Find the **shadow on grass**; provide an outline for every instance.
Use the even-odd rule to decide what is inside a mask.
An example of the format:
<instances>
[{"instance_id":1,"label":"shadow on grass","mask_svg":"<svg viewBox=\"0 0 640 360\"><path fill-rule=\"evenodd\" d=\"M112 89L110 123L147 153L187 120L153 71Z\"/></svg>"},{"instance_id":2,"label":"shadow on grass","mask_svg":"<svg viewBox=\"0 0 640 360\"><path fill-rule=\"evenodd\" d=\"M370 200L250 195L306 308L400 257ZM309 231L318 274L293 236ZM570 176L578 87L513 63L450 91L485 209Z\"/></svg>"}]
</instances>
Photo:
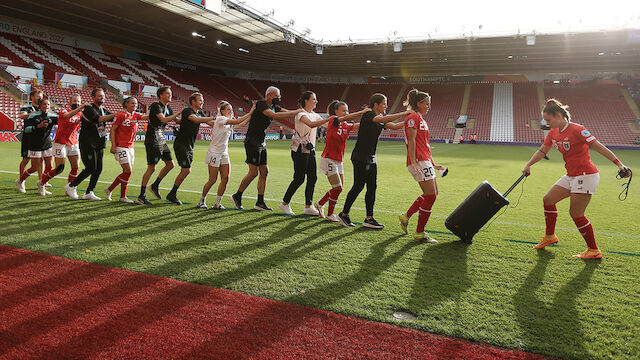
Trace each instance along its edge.
<instances>
[{"instance_id":1,"label":"shadow on grass","mask_svg":"<svg viewBox=\"0 0 640 360\"><path fill-rule=\"evenodd\" d=\"M241 337L248 333L254 333L257 326L265 329L260 332L260 336L252 338L251 346L245 346L242 350L242 356L248 358L258 355L262 349L271 347L275 343L282 340L295 328L308 321L309 312L303 311L286 311L295 309L278 302L273 302L262 310L230 327L224 332L217 334L191 351L186 357L195 357L208 351L229 339ZM408 250L421 244L412 242L406 244L395 252L385 256L385 251L388 246L399 239L401 235L396 235L375 243L371 247L370 253L361 263L361 267L357 272L335 281L307 290L305 294L295 294L283 300L288 303L307 304L318 307L325 307L357 291L373 281L382 273L398 261ZM341 234L301 248L301 246L308 241L308 237L288 246L273 254L258 261L255 265L260 268L270 267L273 261L281 262L294 257L298 257L337 241L342 240L349 235ZM277 324L262 324L261 319L268 318L267 314L283 312L283 307L286 313ZM234 278L245 271L250 271L251 267L246 265L245 269L238 269L235 274L227 274L224 278ZM364 231L361 229L355 229L352 233ZM328 228L325 232L331 232L332 228Z\"/></svg>"},{"instance_id":2,"label":"shadow on grass","mask_svg":"<svg viewBox=\"0 0 640 360\"><path fill-rule=\"evenodd\" d=\"M542 251L538 253L538 261L516 293L513 300L517 319L524 335L523 344L527 351L551 354L560 354L564 357L582 359L591 357L585 347L585 333L580 320L581 316L576 308L576 303L581 293L588 288L592 276L601 261L585 261L583 269L554 295L552 299L539 299L535 292L543 285L547 266L554 257L552 253Z\"/></svg>"},{"instance_id":3,"label":"shadow on grass","mask_svg":"<svg viewBox=\"0 0 640 360\"><path fill-rule=\"evenodd\" d=\"M422 259L419 266L409 300L407 311L421 318L431 318L436 321L440 320L431 313L430 309L443 303L454 304L453 314L448 314L455 321L460 322L459 310L456 306L462 302L461 294L471 287L472 283L467 274L467 253L469 245L461 241L449 241L427 246L424 251Z\"/></svg>"}]
</instances>

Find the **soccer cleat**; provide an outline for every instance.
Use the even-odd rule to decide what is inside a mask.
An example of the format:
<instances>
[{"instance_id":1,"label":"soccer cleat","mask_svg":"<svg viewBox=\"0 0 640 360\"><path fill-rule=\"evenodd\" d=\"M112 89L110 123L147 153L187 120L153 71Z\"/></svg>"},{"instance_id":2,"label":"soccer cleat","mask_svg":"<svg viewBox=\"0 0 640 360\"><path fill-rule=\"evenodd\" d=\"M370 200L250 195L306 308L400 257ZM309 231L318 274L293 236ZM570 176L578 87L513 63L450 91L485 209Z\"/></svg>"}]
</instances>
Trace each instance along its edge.
<instances>
[{"instance_id":1,"label":"soccer cleat","mask_svg":"<svg viewBox=\"0 0 640 360\"><path fill-rule=\"evenodd\" d=\"M233 194L229 196L236 209L242 210L244 209L242 205L242 197L240 196L235 196L238 194Z\"/></svg>"},{"instance_id":2,"label":"soccer cleat","mask_svg":"<svg viewBox=\"0 0 640 360\"><path fill-rule=\"evenodd\" d=\"M263 202L259 203L256 203L254 207L255 210L262 211L272 211L272 208L269 207Z\"/></svg>"},{"instance_id":3,"label":"soccer cleat","mask_svg":"<svg viewBox=\"0 0 640 360\"><path fill-rule=\"evenodd\" d=\"M182 205L182 203L177 197L175 194L170 193L166 196L166 200L167 200L177 205Z\"/></svg>"},{"instance_id":4,"label":"soccer cleat","mask_svg":"<svg viewBox=\"0 0 640 360\"><path fill-rule=\"evenodd\" d=\"M545 247L559 242L557 236L553 235L549 236L545 235L538 244L534 246L534 249L542 249Z\"/></svg>"},{"instance_id":5,"label":"soccer cleat","mask_svg":"<svg viewBox=\"0 0 640 360\"><path fill-rule=\"evenodd\" d=\"M45 187L43 183L39 180L37 180L36 184L37 186L39 195L43 196L47 195L47 190L46 192Z\"/></svg>"},{"instance_id":6,"label":"soccer cleat","mask_svg":"<svg viewBox=\"0 0 640 360\"><path fill-rule=\"evenodd\" d=\"M160 186L153 184L149 187L150 192L158 199L161 199L161 196L159 192L159 187Z\"/></svg>"},{"instance_id":7,"label":"soccer cleat","mask_svg":"<svg viewBox=\"0 0 640 360\"><path fill-rule=\"evenodd\" d=\"M75 187L70 186L70 182L69 184L65 185L65 194L71 198L75 200L77 200L79 197L77 193L77 188Z\"/></svg>"},{"instance_id":8,"label":"soccer cleat","mask_svg":"<svg viewBox=\"0 0 640 360\"><path fill-rule=\"evenodd\" d=\"M212 208L211 206L211 210L226 210L226 209L223 205L219 204L218 205L214 205Z\"/></svg>"},{"instance_id":9,"label":"soccer cleat","mask_svg":"<svg viewBox=\"0 0 640 360\"><path fill-rule=\"evenodd\" d=\"M206 204L207 203L202 202L198 202L195 207L201 209L208 209L208 208Z\"/></svg>"},{"instance_id":10,"label":"soccer cleat","mask_svg":"<svg viewBox=\"0 0 640 360\"><path fill-rule=\"evenodd\" d=\"M379 223L372 217L368 219L365 219L363 222L363 226L368 228L375 229L383 229L384 227L384 225Z\"/></svg>"},{"instance_id":11,"label":"soccer cleat","mask_svg":"<svg viewBox=\"0 0 640 360\"><path fill-rule=\"evenodd\" d=\"M44 184L44 187L47 188L52 187L52 185L51 184L47 182L47 183Z\"/></svg>"},{"instance_id":12,"label":"soccer cleat","mask_svg":"<svg viewBox=\"0 0 640 360\"><path fill-rule=\"evenodd\" d=\"M341 213L338 214L338 218L343 225L343 226L348 227L354 227L356 226L352 223L348 214L345 214L341 212Z\"/></svg>"},{"instance_id":13,"label":"soccer cleat","mask_svg":"<svg viewBox=\"0 0 640 360\"><path fill-rule=\"evenodd\" d=\"M103 200L97 196L92 192L94 191L89 191L85 193L83 197L84 200L99 201Z\"/></svg>"},{"instance_id":14,"label":"soccer cleat","mask_svg":"<svg viewBox=\"0 0 640 360\"><path fill-rule=\"evenodd\" d=\"M112 196L112 191L109 190L109 188L105 188L104 190L105 194L105 198L109 201L113 201L112 200L111 194Z\"/></svg>"},{"instance_id":15,"label":"soccer cleat","mask_svg":"<svg viewBox=\"0 0 640 360\"><path fill-rule=\"evenodd\" d=\"M319 205L317 201L315 204L315 208L316 207L318 212L318 216L322 218L325 218L324 209L324 205L322 206Z\"/></svg>"},{"instance_id":16,"label":"soccer cleat","mask_svg":"<svg viewBox=\"0 0 640 360\"><path fill-rule=\"evenodd\" d=\"M329 221L336 223L340 222L338 215L334 214L332 214L328 216L325 218Z\"/></svg>"},{"instance_id":17,"label":"soccer cleat","mask_svg":"<svg viewBox=\"0 0 640 360\"><path fill-rule=\"evenodd\" d=\"M404 234L408 234L408 227L409 219L406 214L401 214L399 217L400 224L401 228L404 233Z\"/></svg>"},{"instance_id":18,"label":"soccer cleat","mask_svg":"<svg viewBox=\"0 0 640 360\"><path fill-rule=\"evenodd\" d=\"M307 208L306 206L304 209L303 214L308 215L314 216L318 216L319 215L319 211L314 207L316 206L311 205L311 206Z\"/></svg>"},{"instance_id":19,"label":"soccer cleat","mask_svg":"<svg viewBox=\"0 0 640 360\"><path fill-rule=\"evenodd\" d=\"M573 255L574 258L587 259L601 259L603 256L602 252L598 249L592 249L588 248L587 250L579 254Z\"/></svg>"},{"instance_id":20,"label":"soccer cleat","mask_svg":"<svg viewBox=\"0 0 640 360\"><path fill-rule=\"evenodd\" d=\"M24 181L21 182L18 178L15 182L17 188L20 193L26 193L25 185Z\"/></svg>"},{"instance_id":21,"label":"soccer cleat","mask_svg":"<svg viewBox=\"0 0 640 360\"><path fill-rule=\"evenodd\" d=\"M152 205L152 204L145 195L140 195L135 201L136 204L143 205Z\"/></svg>"},{"instance_id":22,"label":"soccer cleat","mask_svg":"<svg viewBox=\"0 0 640 360\"><path fill-rule=\"evenodd\" d=\"M120 202L128 204L133 204L134 202L134 201L126 197L121 197L119 200Z\"/></svg>"},{"instance_id":23,"label":"soccer cleat","mask_svg":"<svg viewBox=\"0 0 640 360\"><path fill-rule=\"evenodd\" d=\"M291 215L295 215L290 206L290 204L286 204L286 205L282 203L279 206L279 207L284 214Z\"/></svg>"},{"instance_id":24,"label":"soccer cleat","mask_svg":"<svg viewBox=\"0 0 640 360\"><path fill-rule=\"evenodd\" d=\"M430 237L430 235L425 232L421 232L423 233L416 233L413 235L414 239L415 240L427 243L438 243L438 241Z\"/></svg>"},{"instance_id":25,"label":"soccer cleat","mask_svg":"<svg viewBox=\"0 0 640 360\"><path fill-rule=\"evenodd\" d=\"M50 195L53 194L45 189L44 191L45 195Z\"/></svg>"}]
</instances>

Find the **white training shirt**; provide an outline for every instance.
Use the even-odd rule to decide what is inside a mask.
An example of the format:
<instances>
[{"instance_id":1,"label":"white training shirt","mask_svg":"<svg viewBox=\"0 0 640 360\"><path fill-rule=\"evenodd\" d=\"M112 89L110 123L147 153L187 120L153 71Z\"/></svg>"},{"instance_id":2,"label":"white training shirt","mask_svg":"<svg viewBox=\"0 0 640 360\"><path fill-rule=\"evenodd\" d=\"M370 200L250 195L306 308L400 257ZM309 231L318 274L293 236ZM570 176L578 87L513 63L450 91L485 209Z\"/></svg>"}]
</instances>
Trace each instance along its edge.
<instances>
[{"instance_id":1,"label":"white training shirt","mask_svg":"<svg viewBox=\"0 0 640 360\"><path fill-rule=\"evenodd\" d=\"M317 127L312 128L307 125L301 120L302 116L307 116L309 120L313 122L321 120L321 116L314 112L309 113L305 111L300 111L295 117L295 129L296 131L294 135L291 150L296 152L298 146L301 142L304 144L308 142L312 143L315 146L316 139L317 135Z\"/></svg>"},{"instance_id":2,"label":"white training shirt","mask_svg":"<svg viewBox=\"0 0 640 360\"><path fill-rule=\"evenodd\" d=\"M233 130L233 126L227 124L229 118L224 116L218 116L215 120L211 132L211 140L210 145L208 151L214 153L228 153L228 146L229 138Z\"/></svg>"}]
</instances>

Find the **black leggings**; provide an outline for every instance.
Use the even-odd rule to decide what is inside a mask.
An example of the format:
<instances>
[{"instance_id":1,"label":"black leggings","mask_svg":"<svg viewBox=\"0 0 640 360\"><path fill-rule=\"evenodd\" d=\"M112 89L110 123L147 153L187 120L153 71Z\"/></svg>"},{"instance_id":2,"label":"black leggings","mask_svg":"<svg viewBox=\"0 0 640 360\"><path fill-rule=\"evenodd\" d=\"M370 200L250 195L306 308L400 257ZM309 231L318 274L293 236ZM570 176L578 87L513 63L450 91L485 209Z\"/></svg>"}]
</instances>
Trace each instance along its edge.
<instances>
[{"instance_id":1,"label":"black leggings","mask_svg":"<svg viewBox=\"0 0 640 360\"><path fill-rule=\"evenodd\" d=\"M291 151L291 155L294 165L294 173L293 178L283 198L283 202L289 203L294 194L304 181L306 174L307 180L305 191L305 201L306 205L312 205L314 190L317 179L316 161L315 152L313 150L309 153L302 153L302 151L296 151L298 152Z\"/></svg>"},{"instance_id":2,"label":"black leggings","mask_svg":"<svg viewBox=\"0 0 640 360\"><path fill-rule=\"evenodd\" d=\"M373 216L373 210L375 201L375 197L377 185L377 163L369 164L352 159L354 170L354 184L347 195L343 212L348 214L352 205L366 184L367 190L365 195L366 213L367 216Z\"/></svg>"},{"instance_id":3,"label":"black leggings","mask_svg":"<svg viewBox=\"0 0 640 360\"><path fill-rule=\"evenodd\" d=\"M80 146L81 159L85 167L70 184L70 186L76 187L89 176L91 176L87 192L93 191L96 186L103 167L103 155L104 149L96 149L89 146Z\"/></svg>"}]
</instances>

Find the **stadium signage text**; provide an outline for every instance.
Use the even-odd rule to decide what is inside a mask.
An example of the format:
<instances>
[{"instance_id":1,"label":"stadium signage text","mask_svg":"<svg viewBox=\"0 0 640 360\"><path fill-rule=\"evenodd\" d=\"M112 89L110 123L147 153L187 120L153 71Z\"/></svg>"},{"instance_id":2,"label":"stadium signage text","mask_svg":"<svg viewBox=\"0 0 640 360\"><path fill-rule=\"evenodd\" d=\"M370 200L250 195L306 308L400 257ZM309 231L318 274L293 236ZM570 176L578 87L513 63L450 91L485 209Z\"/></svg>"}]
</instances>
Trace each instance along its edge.
<instances>
[{"instance_id":1,"label":"stadium signage text","mask_svg":"<svg viewBox=\"0 0 640 360\"><path fill-rule=\"evenodd\" d=\"M30 27L28 26L12 24L4 22L0 22L0 31L17 35L40 39L42 40L63 43L65 39L64 35Z\"/></svg>"},{"instance_id":2,"label":"stadium signage text","mask_svg":"<svg viewBox=\"0 0 640 360\"><path fill-rule=\"evenodd\" d=\"M21 132L5 131L1 131L0 134L0 142L19 142L19 140L16 136Z\"/></svg>"}]
</instances>

